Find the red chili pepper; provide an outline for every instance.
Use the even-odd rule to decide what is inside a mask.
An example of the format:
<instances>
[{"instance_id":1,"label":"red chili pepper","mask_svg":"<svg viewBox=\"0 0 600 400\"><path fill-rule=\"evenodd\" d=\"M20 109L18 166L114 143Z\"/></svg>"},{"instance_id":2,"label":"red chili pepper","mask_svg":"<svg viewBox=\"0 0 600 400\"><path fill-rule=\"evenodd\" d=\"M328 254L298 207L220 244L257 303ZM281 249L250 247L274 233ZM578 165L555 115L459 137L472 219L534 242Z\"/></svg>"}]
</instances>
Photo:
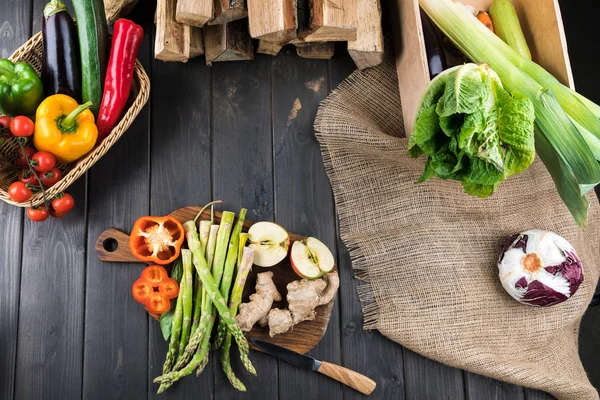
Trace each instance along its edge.
<instances>
[{"instance_id":1,"label":"red chili pepper","mask_svg":"<svg viewBox=\"0 0 600 400\"><path fill-rule=\"evenodd\" d=\"M117 123L125 106L129 96L133 77L136 58L138 50L143 38L143 31L142 27L127 19L120 19L115 22L110 57L106 76L102 101L97 118L98 136L96 144L98 144L107 136Z\"/></svg>"}]
</instances>

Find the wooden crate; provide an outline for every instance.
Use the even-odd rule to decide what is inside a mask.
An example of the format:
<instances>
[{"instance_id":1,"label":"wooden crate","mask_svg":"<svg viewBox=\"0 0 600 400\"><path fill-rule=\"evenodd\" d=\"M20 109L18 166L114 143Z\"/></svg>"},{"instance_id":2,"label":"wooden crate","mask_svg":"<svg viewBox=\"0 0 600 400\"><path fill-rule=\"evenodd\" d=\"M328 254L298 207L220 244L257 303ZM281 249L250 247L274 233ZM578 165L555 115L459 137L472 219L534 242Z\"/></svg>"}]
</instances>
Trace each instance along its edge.
<instances>
[{"instance_id":1,"label":"wooden crate","mask_svg":"<svg viewBox=\"0 0 600 400\"><path fill-rule=\"evenodd\" d=\"M408 136L411 132L421 96L430 80L418 2L418 0L391 0L390 7L394 37L396 63L405 127ZM573 79L561 15L558 0L513 0L527 41L531 51L533 60L542 66L564 84L574 88ZM462 4L471 5L480 10L488 10L492 0L461 0Z\"/></svg>"}]
</instances>

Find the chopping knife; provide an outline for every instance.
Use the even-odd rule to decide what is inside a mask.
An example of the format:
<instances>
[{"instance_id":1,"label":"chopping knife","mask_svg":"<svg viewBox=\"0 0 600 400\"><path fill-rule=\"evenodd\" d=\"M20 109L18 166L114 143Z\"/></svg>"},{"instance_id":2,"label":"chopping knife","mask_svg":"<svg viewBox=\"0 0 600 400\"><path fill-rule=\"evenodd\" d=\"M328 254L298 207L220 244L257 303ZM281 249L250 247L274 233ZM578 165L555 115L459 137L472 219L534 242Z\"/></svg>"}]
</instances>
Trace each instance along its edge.
<instances>
[{"instance_id":1,"label":"chopping knife","mask_svg":"<svg viewBox=\"0 0 600 400\"><path fill-rule=\"evenodd\" d=\"M370 395L374 390L376 386L376 382L365 376L341 366L318 360L312 357L304 355L271 343L251 338L250 340L259 348L266 353L306 370L321 373L366 395Z\"/></svg>"}]
</instances>

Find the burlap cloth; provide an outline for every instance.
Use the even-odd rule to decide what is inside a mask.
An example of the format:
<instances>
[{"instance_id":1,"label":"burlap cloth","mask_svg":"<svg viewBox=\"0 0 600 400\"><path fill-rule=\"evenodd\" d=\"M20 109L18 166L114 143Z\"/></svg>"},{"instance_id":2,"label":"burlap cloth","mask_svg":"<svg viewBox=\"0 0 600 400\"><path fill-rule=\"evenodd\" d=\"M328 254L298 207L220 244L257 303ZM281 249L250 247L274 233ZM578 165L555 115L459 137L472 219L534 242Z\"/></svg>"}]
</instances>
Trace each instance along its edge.
<instances>
[{"instance_id":1,"label":"burlap cloth","mask_svg":"<svg viewBox=\"0 0 600 400\"><path fill-rule=\"evenodd\" d=\"M392 60L388 58L381 66L351 75L321 105L314 125L333 190L340 221L342 239L349 249L356 276L364 280L358 289L363 309L364 329L376 329L389 338L420 354L448 365L508 382L549 392L560 399L598 399L598 393L589 382L578 355L578 332L581 319L590 301L600 274L599 259L600 208L594 195L586 232L578 228L557 194L553 182L539 159L525 172L504 182L492 197L484 200L464 195L458 182L432 179L422 184L414 184L424 168L424 159L410 159L407 155L407 141L404 136L397 79ZM498 280L496 263L500 246L508 235L529 229L541 229L553 231L566 238L575 248L583 262L585 278L576 295L562 304L545 308L520 305L506 293Z\"/></svg>"}]
</instances>

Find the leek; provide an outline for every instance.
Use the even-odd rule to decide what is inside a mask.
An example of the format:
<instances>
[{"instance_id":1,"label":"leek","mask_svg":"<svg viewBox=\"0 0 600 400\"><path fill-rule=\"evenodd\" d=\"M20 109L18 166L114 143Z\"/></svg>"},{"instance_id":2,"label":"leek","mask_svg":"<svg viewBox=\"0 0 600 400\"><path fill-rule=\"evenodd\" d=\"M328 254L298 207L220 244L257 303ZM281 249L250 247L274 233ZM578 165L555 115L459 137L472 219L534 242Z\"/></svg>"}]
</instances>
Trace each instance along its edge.
<instances>
[{"instance_id":1,"label":"leek","mask_svg":"<svg viewBox=\"0 0 600 400\"><path fill-rule=\"evenodd\" d=\"M419 0L420 5L433 21L454 43L466 56L476 62L486 62L500 77L505 87L512 92L521 92L531 100L534 105L537 125L540 131L536 135L536 148L554 180L561 197L580 226L585 226L587 219L587 199L581 197L600 182L600 168L596 160L600 158L600 122L594 113L594 107L586 103L537 64L523 57L494 34L477 21L475 17L464 12L450 0Z\"/></svg>"}]
</instances>

